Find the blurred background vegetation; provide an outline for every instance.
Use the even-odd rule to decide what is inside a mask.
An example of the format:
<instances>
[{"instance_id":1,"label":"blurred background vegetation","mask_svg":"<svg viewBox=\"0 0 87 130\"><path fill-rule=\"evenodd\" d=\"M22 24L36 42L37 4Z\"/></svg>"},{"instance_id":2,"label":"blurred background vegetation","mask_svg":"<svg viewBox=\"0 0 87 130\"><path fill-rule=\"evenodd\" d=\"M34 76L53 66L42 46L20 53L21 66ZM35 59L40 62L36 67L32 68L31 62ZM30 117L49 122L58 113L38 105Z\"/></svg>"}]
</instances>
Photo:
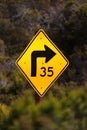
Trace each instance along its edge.
<instances>
[{"instance_id":1,"label":"blurred background vegetation","mask_svg":"<svg viewBox=\"0 0 87 130\"><path fill-rule=\"evenodd\" d=\"M87 130L87 0L0 0L0 130ZM19 71L15 65L15 61L27 45L32 38L40 28L43 28L52 40L66 56L69 60L70 64L68 68L60 77L47 93L42 101L38 103L36 101L34 92L24 77Z\"/></svg>"}]
</instances>

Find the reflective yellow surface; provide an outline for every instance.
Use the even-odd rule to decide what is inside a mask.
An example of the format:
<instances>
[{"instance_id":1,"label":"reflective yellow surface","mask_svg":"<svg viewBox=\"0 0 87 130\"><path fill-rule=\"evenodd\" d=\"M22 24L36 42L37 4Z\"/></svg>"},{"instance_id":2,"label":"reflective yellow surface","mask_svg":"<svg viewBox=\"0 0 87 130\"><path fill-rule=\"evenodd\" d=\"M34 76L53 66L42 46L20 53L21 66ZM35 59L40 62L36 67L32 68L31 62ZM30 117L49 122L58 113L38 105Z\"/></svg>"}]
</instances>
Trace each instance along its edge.
<instances>
[{"instance_id":1,"label":"reflective yellow surface","mask_svg":"<svg viewBox=\"0 0 87 130\"><path fill-rule=\"evenodd\" d=\"M19 57L16 62L16 64L18 67L22 72L27 79L31 85L39 95L39 96L43 96L52 85L58 78L63 72L67 67L69 63L69 62L62 53L51 40L46 34L44 31L45 30L40 29L34 37L30 42L23 52ZM36 76L34 77L31 76L31 55L33 51L45 51L44 45L45 45L49 48L54 52L56 53L55 56L53 56L46 64L45 61L46 57L38 57L36 61L37 68L36 69ZM40 75L44 75L43 77ZM44 67L43 68L43 69L40 68Z\"/></svg>"}]
</instances>

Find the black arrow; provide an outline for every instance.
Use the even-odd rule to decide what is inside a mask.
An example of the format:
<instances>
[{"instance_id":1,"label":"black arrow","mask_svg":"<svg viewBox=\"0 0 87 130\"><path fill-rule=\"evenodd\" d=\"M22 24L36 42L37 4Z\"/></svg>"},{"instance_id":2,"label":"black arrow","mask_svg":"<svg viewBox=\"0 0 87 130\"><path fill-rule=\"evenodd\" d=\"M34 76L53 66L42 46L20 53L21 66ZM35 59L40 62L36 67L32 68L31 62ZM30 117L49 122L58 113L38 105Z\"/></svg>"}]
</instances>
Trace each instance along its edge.
<instances>
[{"instance_id":1,"label":"black arrow","mask_svg":"<svg viewBox=\"0 0 87 130\"><path fill-rule=\"evenodd\" d=\"M56 53L51 50L50 48L45 45L44 44L45 50L43 51L33 51L31 55L31 76L34 77L36 76L36 72L37 64L36 62L37 58L42 57L46 57L45 62L46 63L53 57L54 57Z\"/></svg>"}]
</instances>

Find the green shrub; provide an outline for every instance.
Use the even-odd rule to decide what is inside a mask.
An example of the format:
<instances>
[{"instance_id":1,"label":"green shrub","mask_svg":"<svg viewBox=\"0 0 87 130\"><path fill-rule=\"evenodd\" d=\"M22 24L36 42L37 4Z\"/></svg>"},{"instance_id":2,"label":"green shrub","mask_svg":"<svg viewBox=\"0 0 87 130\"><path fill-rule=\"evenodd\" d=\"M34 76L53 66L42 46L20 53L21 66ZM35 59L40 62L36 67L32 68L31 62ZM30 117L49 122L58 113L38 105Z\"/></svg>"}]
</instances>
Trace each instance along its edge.
<instances>
[{"instance_id":1,"label":"green shrub","mask_svg":"<svg viewBox=\"0 0 87 130\"><path fill-rule=\"evenodd\" d=\"M9 114L2 116L1 130L6 130L44 130L66 130L86 130L87 126L87 87L87 83L86 86L83 90L83 88L80 88L76 90L72 89L72 91L69 91L68 96L68 97L65 95L60 99L55 98L52 94L53 93L49 93L49 94L47 97L37 104L35 104L35 101L33 97L33 93L30 91L31 92L26 92L25 91L24 96L22 96L14 102L10 109Z\"/></svg>"}]
</instances>

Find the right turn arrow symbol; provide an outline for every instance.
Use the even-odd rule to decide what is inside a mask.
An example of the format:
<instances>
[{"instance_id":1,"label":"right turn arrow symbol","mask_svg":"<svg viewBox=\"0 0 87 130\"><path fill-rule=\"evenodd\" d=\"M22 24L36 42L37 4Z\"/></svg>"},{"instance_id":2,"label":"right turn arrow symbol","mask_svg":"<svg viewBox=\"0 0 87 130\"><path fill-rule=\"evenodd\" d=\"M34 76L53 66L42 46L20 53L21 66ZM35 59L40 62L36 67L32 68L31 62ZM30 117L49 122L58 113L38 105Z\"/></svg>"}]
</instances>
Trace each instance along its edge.
<instances>
[{"instance_id":1,"label":"right turn arrow symbol","mask_svg":"<svg viewBox=\"0 0 87 130\"><path fill-rule=\"evenodd\" d=\"M44 44L45 50L43 51L33 51L31 55L31 75L32 77L36 77L36 76L37 63L36 62L37 58L42 57L46 57L45 62L46 63L57 54L50 49L50 48L45 45Z\"/></svg>"}]
</instances>

